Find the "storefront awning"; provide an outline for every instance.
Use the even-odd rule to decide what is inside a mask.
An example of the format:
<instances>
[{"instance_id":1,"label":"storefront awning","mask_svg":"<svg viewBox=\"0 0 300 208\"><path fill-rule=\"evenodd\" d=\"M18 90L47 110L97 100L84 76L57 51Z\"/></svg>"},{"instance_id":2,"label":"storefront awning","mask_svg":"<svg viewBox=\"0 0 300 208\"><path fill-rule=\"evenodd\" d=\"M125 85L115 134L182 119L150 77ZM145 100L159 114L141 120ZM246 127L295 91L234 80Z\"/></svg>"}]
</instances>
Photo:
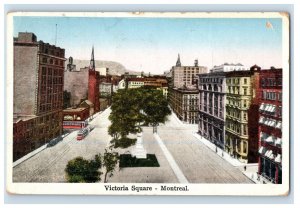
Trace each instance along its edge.
<instances>
[{"instance_id":1,"label":"storefront awning","mask_svg":"<svg viewBox=\"0 0 300 208\"><path fill-rule=\"evenodd\" d=\"M280 145L281 147L282 143L282 139L281 138L277 138L275 142L275 145Z\"/></svg>"},{"instance_id":2,"label":"storefront awning","mask_svg":"<svg viewBox=\"0 0 300 208\"><path fill-rule=\"evenodd\" d=\"M263 102L260 106L259 110L262 110L263 111L265 107L265 104Z\"/></svg>"},{"instance_id":3,"label":"storefront awning","mask_svg":"<svg viewBox=\"0 0 300 208\"><path fill-rule=\"evenodd\" d=\"M269 136L266 140L266 142L269 142L270 143L274 142L274 137L273 136Z\"/></svg>"},{"instance_id":4,"label":"storefront awning","mask_svg":"<svg viewBox=\"0 0 300 208\"><path fill-rule=\"evenodd\" d=\"M263 155L265 153L266 149L265 147L261 146L258 152Z\"/></svg>"},{"instance_id":5,"label":"storefront awning","mask_svg":"<svg viewBox=\"0 0 300 208\"><path fill-rule=\"evenodd\" d=\"M276 127L276 128L281 129L282 127L282 122L280 121L278 121Z\"/></svg>"},{"instance_id":6,"label":"storefront awning","mask_svg":"<svg viewBox=\"0 0 300 208\"><path fill-rule=\"evenodd\" d=\"M275 159L275 162L281 163L282 160L281 155L282 154L278 154Z\"/></svg>"}]
</instances>

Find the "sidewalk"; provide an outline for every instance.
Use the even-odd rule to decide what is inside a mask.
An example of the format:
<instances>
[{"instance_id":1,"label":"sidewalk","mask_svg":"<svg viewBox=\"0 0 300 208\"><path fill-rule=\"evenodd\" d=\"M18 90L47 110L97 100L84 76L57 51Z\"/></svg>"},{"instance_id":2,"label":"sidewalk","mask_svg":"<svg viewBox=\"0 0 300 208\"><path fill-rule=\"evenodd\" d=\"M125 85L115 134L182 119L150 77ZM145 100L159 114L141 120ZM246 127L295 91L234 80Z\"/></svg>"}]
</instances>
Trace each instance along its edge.
<instances>
[{"instance_id":1,"label":"sidewalk","mask_svg":"<svg viewBox=\"0 0 300 208\"><path fill-rule=\"evenodd\" d=\"M258 179L257 172L258 168L258 164L257 163L253 163L249 164L240 162L238 159L234 158L232 158L229 154L218 147L217 146L206 139L202 137L197 133L193 133L193 136L203 143L206 146L216 153L217 155L221 157L232 165L240 170L241 172L255 183L261 183L263 182L256 179ZM246 170L244 169L246 166Z\"/></svg>"}]
</instances>

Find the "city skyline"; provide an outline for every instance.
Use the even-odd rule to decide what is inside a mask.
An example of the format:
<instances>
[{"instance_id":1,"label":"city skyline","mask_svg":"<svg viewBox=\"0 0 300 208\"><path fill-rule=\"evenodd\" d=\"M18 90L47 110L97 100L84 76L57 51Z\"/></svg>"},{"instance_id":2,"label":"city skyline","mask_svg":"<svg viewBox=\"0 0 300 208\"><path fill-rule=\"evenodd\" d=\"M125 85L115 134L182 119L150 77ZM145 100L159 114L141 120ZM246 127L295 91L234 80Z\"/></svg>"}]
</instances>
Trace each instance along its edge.
<instances>
[{"instance_id":1,"label":"city skyline","mask_svg":"<svg viewBox=\"0 0 300 208\"><path fill-rule=\"evenodd\" d=\"M71 56L76 59L82 59L89 60L92 46L95 46L95 60L115 61L121 63L127 70L142 71L160 74L168 70L175 64L178 52L181 56L182 65L193 65L195 59L199 59L199 65L207 66L209 69L213 66L222 64L226 62L231 63L241 63L249 67L255 64L267 69L271 66L282 67L282 23L280 18L253 18L249 19L243 18L192 18L152 18L82 17L26 17L14 17L14 37L19 32L32 32L36 34L39 39L54 45L56 43L61 47L66 49L66 57ZM57 25L57 37L56 34L56 23Z\"/></svg>"}]
</instances>

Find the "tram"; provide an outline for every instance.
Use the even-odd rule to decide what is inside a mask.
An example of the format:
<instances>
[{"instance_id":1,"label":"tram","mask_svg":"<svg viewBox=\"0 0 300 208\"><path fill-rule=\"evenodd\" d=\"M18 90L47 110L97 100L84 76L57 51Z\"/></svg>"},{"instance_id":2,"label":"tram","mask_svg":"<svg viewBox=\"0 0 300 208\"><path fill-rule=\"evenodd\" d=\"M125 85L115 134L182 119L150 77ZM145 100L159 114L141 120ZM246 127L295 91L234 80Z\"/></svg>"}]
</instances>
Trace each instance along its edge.
<instances>
[{"instance_id":1,"label":"tram","mask_svg":"<svg viewBox=\"0 0 300 208\"><path fill-rule=\"evenodd\" d=\"M85 138L88 134L90 130L89 127L85 127L87 128L84 128L78 131L77 136L77 140L81 140Z\"/></svg>"}]
</instances>

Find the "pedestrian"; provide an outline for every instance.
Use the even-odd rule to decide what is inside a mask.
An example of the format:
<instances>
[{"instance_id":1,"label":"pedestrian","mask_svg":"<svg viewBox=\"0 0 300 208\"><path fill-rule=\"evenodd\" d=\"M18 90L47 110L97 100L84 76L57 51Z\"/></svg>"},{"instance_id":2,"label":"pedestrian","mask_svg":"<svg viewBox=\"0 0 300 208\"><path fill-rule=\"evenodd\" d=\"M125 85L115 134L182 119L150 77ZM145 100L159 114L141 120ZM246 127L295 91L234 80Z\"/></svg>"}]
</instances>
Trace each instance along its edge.
<instances>
[{"instance_id":1,"label":"pedestrian","mask_svg":"<svg viewBox=\"0 0 300 208\"><path fill-rule=\"evenodd\" d=\"M246 166L244 166L244 171L246 171Z\"/></svg>"}]
</instances>

